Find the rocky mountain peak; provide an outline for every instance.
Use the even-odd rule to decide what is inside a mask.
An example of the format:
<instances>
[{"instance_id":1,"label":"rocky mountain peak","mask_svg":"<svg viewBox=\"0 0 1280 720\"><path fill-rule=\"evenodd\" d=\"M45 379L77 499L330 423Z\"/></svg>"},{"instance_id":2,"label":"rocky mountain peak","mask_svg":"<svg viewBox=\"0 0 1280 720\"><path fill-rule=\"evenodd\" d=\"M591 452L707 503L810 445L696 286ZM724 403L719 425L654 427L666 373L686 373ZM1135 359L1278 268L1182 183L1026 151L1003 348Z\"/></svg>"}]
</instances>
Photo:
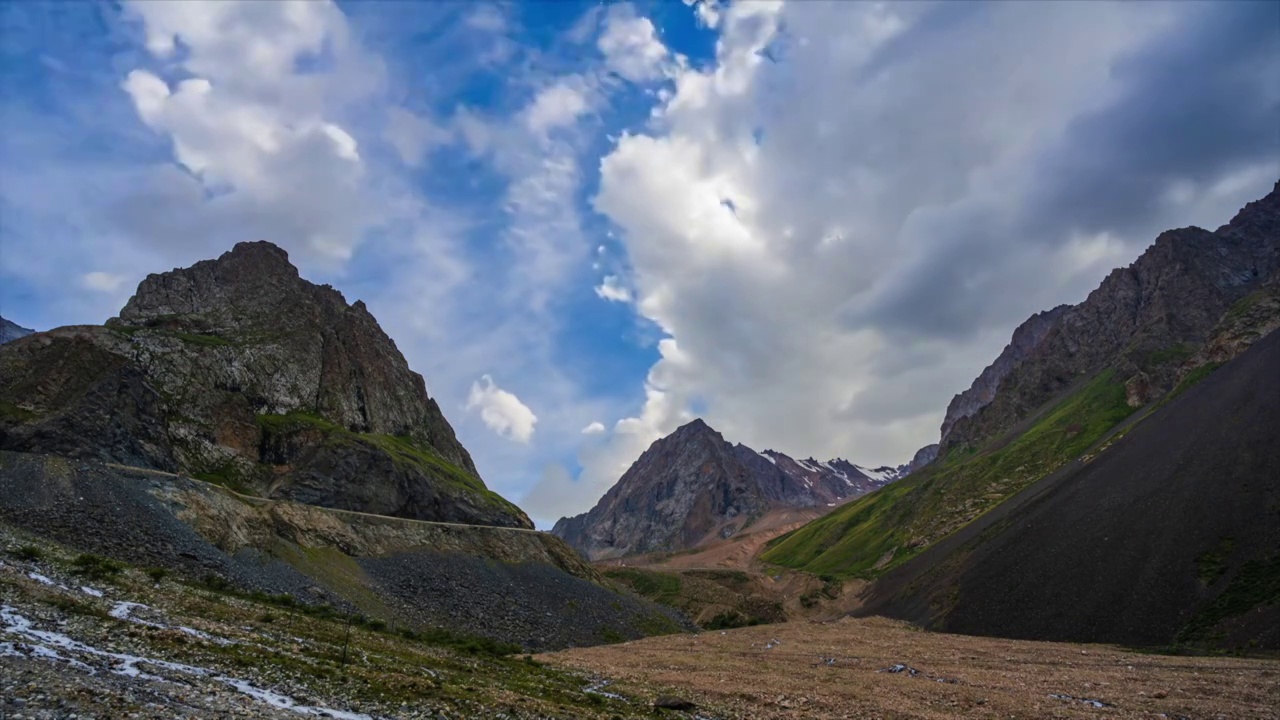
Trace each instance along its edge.
<instances>
[{"instance_id":1,"label":"rocky mountain peak","mask_svg":"<svg viewBox=\"0 0 1280 720\"><path fill-rule=\"evenodd\" d=\"M336 289L304 280L282 249L268 242L245 242L213 260L146 277L121 312L104 326L47 333L46 342L1 356L0 389L24 412L0 419L0 448L88 456L115 462L206 475L256 492L318 505L414 518L531 526L522 512L485 488L472 461L425 386L362 302L349 305ZM41 378L40 365L52 364L66 374L65 388Z\"/></svg>"},{"instance_id":2,"label":"rocky mountain peak","mask_svg":"<svg viewBox=\"0 0 1280 720\"><path fill-rule=\"evenodd\" d=\"M773 509L834 506L845 498L866 493L900 477L898 469L866 470L842 460L823 462L810 458L798 460L771 449L760 453L743 444L730 444L722 435L698 418L653 443L588 513L559 520L552 531L593 560L657 551L672 551L693 547L716 538L727 538L747 528L753 519Z\"/></svg>"}]
</instances>

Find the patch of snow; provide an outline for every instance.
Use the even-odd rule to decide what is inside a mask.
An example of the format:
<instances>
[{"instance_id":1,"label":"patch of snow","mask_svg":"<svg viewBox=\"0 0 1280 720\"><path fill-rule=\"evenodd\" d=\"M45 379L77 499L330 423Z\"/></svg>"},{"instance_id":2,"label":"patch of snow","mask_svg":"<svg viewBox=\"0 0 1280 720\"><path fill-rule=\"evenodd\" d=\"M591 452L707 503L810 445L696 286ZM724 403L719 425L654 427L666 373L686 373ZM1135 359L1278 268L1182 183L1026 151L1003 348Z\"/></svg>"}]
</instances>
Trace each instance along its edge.
<instances>
[{"instance_id":1,"label":"patch of snow","mask_svg":"<svg viewBox=\"0 0 1280 720\"><path fill-rule=\"evenodd\" d=\"M625 698L615 693L602 690L609 685L611 681L602 679L584 688L583 692L625 702Z\"/></svg>"},{"instance_id":2,"label":"patch of snow","mask_svg":"<svg viewBox=\"0 0 1280 720\"><path fill-rule=\"evenodd\" d=\"M757 454L776 466L777 464L776 459L769 455L764 452L757 452Z\"/></svg>"},{"instance_id":3,"label":"patch of snow","mask_svg":"<svg viewBox=\"0 0 1280 720\"><path fill-rule=\"evenodd\" d=\"M31 621L8 605L0 607L0 620L4 623L3 632L41 641L49 645L66 651L104 658L116 662L112 667L112 673L136 679L159 680L164 678L141 671L138 666L144 664L182 674L213 678L261 702L302 715L332 718L336 720L374 720L370 715L314 706L300 705L291 697L255 686L247 681L218 674L207 668L160 660L104 651L72 639L59 633L35 629ZM32 657L62 661L92 673L96 671L85 663L66 657L44 645L31 645L0 643L0 656L24 656L17 648L32 647ZM138 621L130 616L133 609L145 605L125 602L117 604L110 613L114 618Z\"/></svg>"},{"instance_id":4,"label":"patch of snow","mask_svg":"<svg viewBox=\"0 0 1280 720\"><path fill-rule=\"evenodd\" d=\"M833 507L837 504L835 503L827 503L827 507Z\"/></svg>"},{"instance_id":5,"label":"patch of snow","mask_svg":"<svg viewBox=\"0 0 1280 720\"><path fill-rule=\"evenodd\" d=\"M81 586L80 589L82 592L93 597L100 598L104 597L104 593L97 589L87 586Z\"/></svg>"},{"instance_id":6,"label":"patch of snow","mask_svg":"<svg viewBox=\"0 0 1280 720\"><path fill-rule=\"evenodd\" d=\"M192 636L220 645L225 646L237 644L235 641L215 636L200 630L184 626L177 626L175 629Z\"/></svg>"},{"instance_id":7,"label":"patch of snow","mask_svg":"<svg viewBox=\"0 0 1280 720\"><path fill-rule=\"evenodd\" d=\"M855 468L870 479L877 482L887 482L893 479L893 475L885 469L873 470L855 465Z\"/></svg>"},{"instance_id":8,"label":"patch of snow","mask_svg":"<svg viewBox=\"0 0 1280 720\"><path fill-rule=\"evenodd\" d=\"M793 461L798 465L811 472L818 472L817 468L809 464L806 461L797 459Z\"/></svg>"},{"instance_id":9,"label":"patch of snow","mask_svg":"<svg viewBox=\"0 0 1280 720\"><path fill-rule=\"evenodd\" d=\"M146 605L139 603L124 601L120 601L115 604L108 614L114 618L145 626L163 629L167 628L165 624L150 621L139 618L132 614L136 608L151 609Z\"/></svg>"},{"instance_id":10,"label":"patch of snow","mask_svg":"<svg viewBox=\"0 0 1280 720\"><path fill-rule=\"evenodd\" d=\"M27 573L29 578L43 584L50 586L58 587L60 585L50 578L37 572L32 571Z\"/></svg>"}]
</instances>

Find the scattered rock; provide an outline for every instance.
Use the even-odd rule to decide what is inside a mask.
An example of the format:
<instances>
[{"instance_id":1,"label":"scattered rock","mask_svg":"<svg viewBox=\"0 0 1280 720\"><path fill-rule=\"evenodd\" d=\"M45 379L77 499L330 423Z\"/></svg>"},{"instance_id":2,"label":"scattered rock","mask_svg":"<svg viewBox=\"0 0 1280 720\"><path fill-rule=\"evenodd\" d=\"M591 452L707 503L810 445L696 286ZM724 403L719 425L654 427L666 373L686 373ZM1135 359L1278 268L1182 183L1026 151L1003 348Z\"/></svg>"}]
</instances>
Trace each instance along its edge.
<instances>
[{"instance_id":1,"label":"scattered rock","mask_svg":"<svg viewBox=\"0 0 1280 720\"><path fill-rule=\"evenodd\" d=\"M660 696L654 701L653 708L658 709L673 710L678 711L691 712L697 709L697 705L690 701L680 698L672 696Z\"/></svg>"}]
</instances>

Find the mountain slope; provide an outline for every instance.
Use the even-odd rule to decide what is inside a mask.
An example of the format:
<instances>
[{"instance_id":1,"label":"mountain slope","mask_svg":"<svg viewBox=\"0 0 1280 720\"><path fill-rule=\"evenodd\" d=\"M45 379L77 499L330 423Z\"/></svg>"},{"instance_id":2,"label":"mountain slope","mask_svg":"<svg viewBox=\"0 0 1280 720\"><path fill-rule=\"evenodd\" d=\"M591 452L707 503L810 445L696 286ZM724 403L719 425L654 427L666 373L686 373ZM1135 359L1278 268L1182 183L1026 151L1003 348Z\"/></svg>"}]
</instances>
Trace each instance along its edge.
<instances>
[{"instance_id":1,"label":"mountain slope","mask_svg":"<svg viewBox=\"0 0 1280 720\"><path fill-rule=\"evenodd\" d=\"M532 527L522 511L485 487L470 457L418 376L360 301L351 305L332 287L315 285L301 278L283 250L267 242L241 243L217 259L146 278L118 316L103 326L63 327L0 346L0 449L98 459L134 466L184 472L256 494L324 506L411 518Z\"/></svg>"},{"instance_id":2,"label":"mountain slope","mask_svg":"<svg viewBox=\"0 0 1280 720\"><path fill-rule=\"evenodd\" d=\"M989 403L967 417L956 418L943 440L943 449L962 447L979 448L1085 377L1111 366L1129 390L1131 402L1138 406L1173 388L1182 361L1204 342L1226 310L1280 270L1280 181L1270 194L1245 206L1229 223L1212 232L1196 227L1166 231L1130 267L1113 270L1085 301L1062 312L1023 362L1016 364L1001 381Z\"/></svg>"},{"instance_id":3,"label":"mountain slope","mask_svg":"<svg viewBox=\"0 0 1280 720\"><path fill-rule=\"evenodd\" d=\"M823 507L880 487L898 477L899 468L867 470L841 459L823 463L812 459L796 460L770 449L760 453L744 445L732 445L699 418L654 443L588 513L559 520L551 531L594 560L658 551L674 551L694 547L713 537L728 537L743 530L768 510L783 507Z\"/></svg>"},{"instance_id":4,"label":"mountain slope","mask_svg":"<svg viewBox=\"0 0 1280 720\"><path fill-rule=\"evenodd\" d=\"M864 612L890 614L951 632L1041 639L1164 645L1179 642L1280 649L1280 333L1273 333L1166 404L1103 453L1038 483L927 553L880 579Z\"/></svg>"},{"instance_id":5,"label":"mountain slope","mask_svg":"<svg viewBox=\"0 0 1280 720\"><path fill-rule=\"evenodd\" d=\"M22 327L0 316L0 345L24 337L33 333L34 331L30 329Z\"/></svg>"},{"instance_id":6,"label":"mountain slope","mask_svg":"<svg viewBox=\"0 0 1280 720\"><path fill-rule=\"evenodd\" d=\"M1268 327L1269 290L1280 265L1280 186L1241 211L1232 222L1213 233L1194 228L1164 233L1131 267L1115 271L1082 303L1062 311L1037 343L1002 379L990 403L955 419L935 461L889 489L849 503L830 515L773 542L763 559L810 572L873 577L892 569L1006 500L1010 496L1104 443L1136 409L1160 397L1186 378L1193 380L1213 366L1198 360L1197 350L1222 335L1227 353L1238 352Z\"/></svg>"}]
</instances>

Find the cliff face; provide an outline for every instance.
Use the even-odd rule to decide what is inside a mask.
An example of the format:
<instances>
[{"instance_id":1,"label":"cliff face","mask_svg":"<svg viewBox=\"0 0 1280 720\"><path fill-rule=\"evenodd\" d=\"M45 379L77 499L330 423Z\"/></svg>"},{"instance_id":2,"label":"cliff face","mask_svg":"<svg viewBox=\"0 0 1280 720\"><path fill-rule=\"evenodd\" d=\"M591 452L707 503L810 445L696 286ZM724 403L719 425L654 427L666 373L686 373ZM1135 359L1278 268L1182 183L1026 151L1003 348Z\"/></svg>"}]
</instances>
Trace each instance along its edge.
<instances>
[{"instance_id":1,"label":"cliff face","mask_svg":"<svg viewBox=\"0 0 1280 720\"><path fill-rule=\"evenodd\" d=\"M1230 223L1213 232L1194 227L1164 232L1130 267L1114 269L1084 302L1060 311L1028 354L1000 380L989 402L969 416L947 414L952 421L942 441L943 448L965 445L975 447L1008 429L1082 378L1111 366L1126 383L1131 405L1141 405L1171 389L1182 373L1182 364L1203 345L1228 309L1261 286L1280 269L1280 186L1280 182L1269 195L1244 207Z\"/></svg>"},{"instance_id":2,"label":"cliff face","mask_svg":"<svg viewBox=\"0 0 1280 720\"><path fill-rule=\"evenodd\" d=\"M188 473L246 491L330 507L421 519L532 526L520 510L485 488L472 460L418 376L360 301L349 306L339 291L302 280L283 250L267 242L241 243L218 259L146 278L119 314L105 325L62 328L6 344L0 352L0 390L7 399L0 421L0 449L59 454Z\"/></svg>"},{"instance_id":3,"label":"cliff face","mask_svg":"<svg viewBox=\"0 0 1280 720\"><path fill-rule=\"evenodd\" d=\"M878 488L897 478L898 469L865 470L845 460L819 462L812 459L798 460L771 450L758 452L742 444L732 445L699 418L654 443L588 513L558 521L552 531L592 560L658 551L672 551L690 548L716 537L728 537L748 527L755 518L772 509L783 507L822 507Z\"/></svg>"},{"instance_id":4,"label":"cliff face","mask_svg":"<svg viewBox=\"0 0 1280 720\"><path fill-rule=\"evenodd\" d=\"M993 363L984 369L969 389L955 396L949 404L941 428L940 436L944 441L954 424L964 418L971 417L992 401L1000 384L1010 373L1033 353L1068 308L1064 305L1033 315L1015 330L1011 341Z\"/></svg>"}]
</instances>

